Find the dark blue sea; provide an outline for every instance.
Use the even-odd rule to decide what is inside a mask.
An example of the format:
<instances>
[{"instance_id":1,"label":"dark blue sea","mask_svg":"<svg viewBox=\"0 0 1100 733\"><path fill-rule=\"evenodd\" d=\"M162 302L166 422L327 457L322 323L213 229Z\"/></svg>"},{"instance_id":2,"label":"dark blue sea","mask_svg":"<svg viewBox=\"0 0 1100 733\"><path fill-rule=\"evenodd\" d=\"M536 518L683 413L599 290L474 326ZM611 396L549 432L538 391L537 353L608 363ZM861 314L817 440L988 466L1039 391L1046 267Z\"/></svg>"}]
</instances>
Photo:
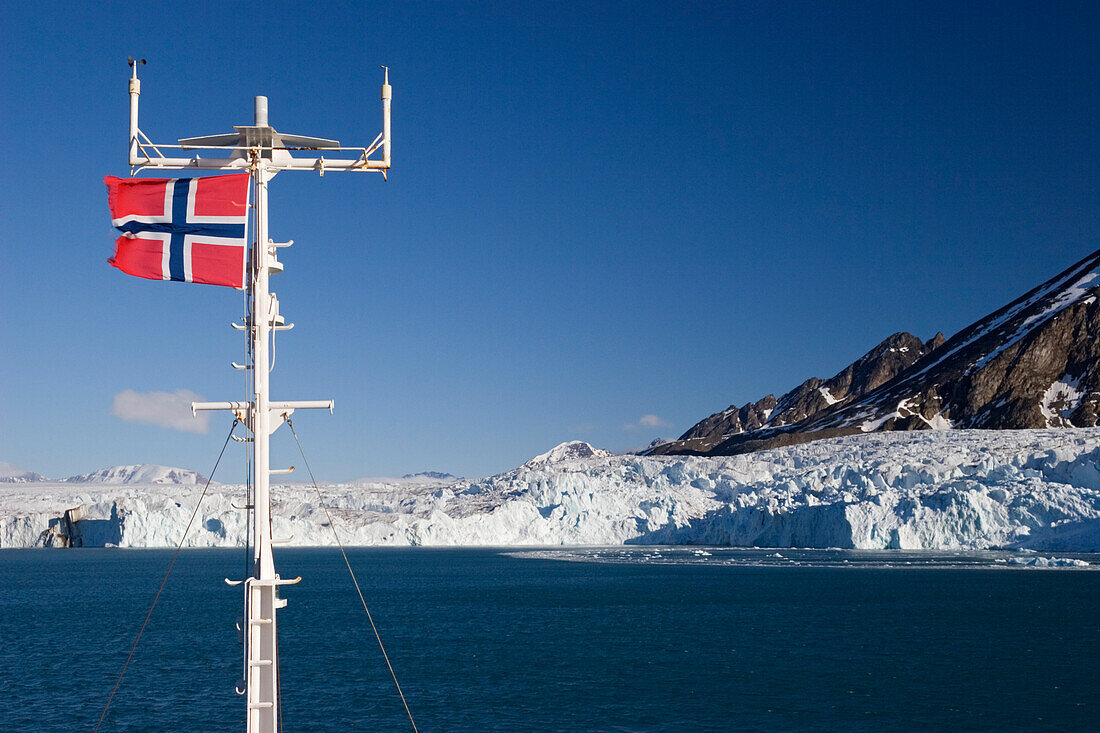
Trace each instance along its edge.
<instances>
[{"instance_id":1,"label":"dark blue sea","mask_svg":"<svg viewBox=\"0 0 1100 733\"><path fill-rule=\"evenodd\" d=\"M1096 731L1100 722L1100 572L1086 569L1035 569L1006 564L1004 556L939 554L619 548L603 550L354 549L349 555L421 731ZM0 731L92 731L169 561L170 550L0 550ZM235 623L240 611L240 590L223 584L245 571L244 551L192 550L182 552L101 730L181 732L242 730L243 702L233 691L242 664ZM279 615L284 731L412 730L339 553L332 549L284 550L276 556L280 574L304 579L281 593L290 603Z\"/></svg>"}]
</instances>

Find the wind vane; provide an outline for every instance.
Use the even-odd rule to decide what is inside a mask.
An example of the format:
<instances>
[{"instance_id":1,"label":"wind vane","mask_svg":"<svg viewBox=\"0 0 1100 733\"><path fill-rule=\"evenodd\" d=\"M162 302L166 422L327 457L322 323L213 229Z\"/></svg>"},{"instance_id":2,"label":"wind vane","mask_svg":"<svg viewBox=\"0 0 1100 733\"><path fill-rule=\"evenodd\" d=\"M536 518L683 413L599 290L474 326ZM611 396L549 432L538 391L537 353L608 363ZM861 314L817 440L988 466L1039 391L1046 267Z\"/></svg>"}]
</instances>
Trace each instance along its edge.
<instances>
[{"instance_id":1,"label":"wind vane","mask_svg":"<svg viewBox=\"0 0 1100 733\"><path fill-rule=\"evenodd\" d=\"M297 583L301 578L283 579L275 572L271 531L270 476L294 469L270 469L269 437L298 409L333 408L333 400L272 401L269 394L269 342L273 332L293 328L280 313L278 300L269 287L269 276L284 271L276 251L294 242L277 243L268 237L268 184L279 171L375 171L385 176L391 164L390 114L392 93L386 66L381 91L383 115L382 132L367 147L345 147L330 139L280 133L269 124L267 97L255 96L253 125L234 127L235 133L180 139L176 145L154 144L138 127L138 102L141 90L136 67L146 61L131 59L129 161L132 177L143 170L169 170L247 172L251 189L253 234L242 283L250 301L245 323L232 326L249 334L251 363L232 366L252 373L248 401L192 403L192 410L229 410L251 430L252 471L255 478L252 576L229 584L244 585L244 679L237 691L247 697L247 733L276 733L279 720L279 698L276 611L287 604L276 592L278 586ZM204 282L241 287L239 264L237 280L216 281L193 278L192 258L228 259L218 242L203 241L201 228L212 221L225 229L225 220L235 218L222 211L212 214L200 200L215 187L211 178L121 181L110 179L113 224L124 231L115 260L121 259L122 244L137 243L155 259L156 272L133 272L112 260L120 269L144 277ZM161 185L153 194L115 193L127 184ZM240 217L247 217L246 199L227 202ZM116 213L116 198L129 195L131 208ZM194 150L225 151L221 156L190 155ZM154 213L136 210L150 201L158 207ZM199 253L205 243L213 256ZM247 239L240 237L242 251Z\"/></svg>"}]
</instances>

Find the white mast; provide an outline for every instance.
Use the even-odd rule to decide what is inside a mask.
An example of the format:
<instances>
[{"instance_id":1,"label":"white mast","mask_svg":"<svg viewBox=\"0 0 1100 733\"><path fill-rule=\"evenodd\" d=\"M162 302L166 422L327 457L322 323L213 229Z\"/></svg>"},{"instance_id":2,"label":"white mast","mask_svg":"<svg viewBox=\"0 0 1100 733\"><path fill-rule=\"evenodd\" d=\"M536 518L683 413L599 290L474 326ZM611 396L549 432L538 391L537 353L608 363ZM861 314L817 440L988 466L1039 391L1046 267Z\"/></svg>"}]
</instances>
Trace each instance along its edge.
<instances>
[{"instance_id":1,"label":"white mast","mask_svg":"<svg viewBox=\"0 0 1100 733\"><path fill-rule=\"evenodd\" d=\"M279 696L276 611L287 603L277 595L277 586L296 583L301 579L282 580L275 570L272 547L270 477L274 473L287 473L291 469L270 469L269 437L296 409L333 407L333 401L271 401L269 386L270 365L269 346L272 331L291 329L280 313L278 300L269 288L269 276L284 270L276 255L277 248L291 245L273 243L268 234L268 183L281 170L313 170L323 175L326 170L379 171L385 175L390 165L390 105L392 94L386 68L382 88L383 130L367 148L342 148L336 140L280 134L269 125L267 97L254 97L254 125L235 127L236 133L180 140L178 145L154 145L138 128L138 100L141 85L137 77L137 63L131 58L129 162L135 173L143 169L248 171L252 177L255 231L250 258L248 284L251 308L244 325L233 326L248 333L251 343L252 363L234 367L252 370L252 391L247 402L193 402L192 410L232 410L251 430L253 443L254 507L254 567L252 577L245 579L244 647L245 685L237 691L246 695L246 733L276 733L279 727ZM161 149L206 149L229 150L228 157L167 157ZM293 157L290 152L300 150L323 151L319 157ZM370 157L381 148L382 160ZM325 152L337 155L330 159L324 157ZM227 581L236 586L243 581Z\"/></svg>"}]
</instances>

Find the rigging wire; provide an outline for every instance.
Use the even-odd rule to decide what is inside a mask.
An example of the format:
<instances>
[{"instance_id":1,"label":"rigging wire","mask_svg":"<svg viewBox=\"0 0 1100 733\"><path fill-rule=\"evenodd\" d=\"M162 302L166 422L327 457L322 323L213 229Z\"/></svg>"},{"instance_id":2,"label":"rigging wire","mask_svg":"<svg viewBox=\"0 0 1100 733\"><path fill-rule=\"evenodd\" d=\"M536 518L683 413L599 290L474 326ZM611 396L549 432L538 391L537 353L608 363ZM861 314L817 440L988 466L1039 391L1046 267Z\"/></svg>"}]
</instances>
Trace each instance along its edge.
<instances>
[{"instance_id":1,"label":"rigging wire","mask_svg":"<svg viewBox=\"0 0 1100 733\"><path fill-rule=\"evenodd\" d=\"M327 519L331 530L342 555L354 585L390 672L413 729L414 733L418 733L417 727L379 633L346 554L335 527L332 516L327 505L324 500L289 415L283 415L297 444L304 463Z\"/></svg>"},{"instance_id":2,"label":"rigging wire","mask_svg":"<svg viewBox=\"0 0 1100 733\"><path fill-rule=\"evenodd\" d=\"M215 473L236 427L240 421L238 417L233 423L213 468L178 545L142 624L107 702L93 731L98 732L125 673L147 624L163 590L188 533L197 515Z\"/></svg>"},{"instance_id":3,"label":"rigging wire","mask_svg":"<svg viewBox=\"0 0 1100 733\"><path fill-rule=\"evenodd\" d=\"M254 445L254 437L245 444L245 536L244 571L242 577L246 578L251 575L251 550L250 546L252 513L254 509L252 463L252 456ZM252 338L247 338L245 348L245 361L244 380L245 400L254 403L255 397L255 366L253 360ZM251 280L244 294L244 322L250 330L255 327L252 313L254 284ZM245 619L248 614L246 593ZM253 269L250 265L248 272L252 273ZM255 257L254 251L250 256Z\"/></svg>"},{"instance_id":4,"label":"rigging wire","mask_svg":"<svg viewBox=\"0 0 1100 733\"><path fill-rule=\"evenodd\" d=\"M254 439L254 433L252 438L246 438L244 455L245 465L244 473L245 477L244 488L245 539L242 578L248 578L252 572L252 554L250 545L252 530L252 513L254 509L252 468ZM252 339L248 337L245 341L244 397L247 402L254 402L254 379L255 371L253 360ZM243 321L250 332L254 325L254 320L252 316L252 304L253 282L251 279L244 294L244 312ZM251 593L244 593L241 630L246 639L248 634L247 625L242 622L250 617L249 606L251 602ZM242 644L242 674L247 690L248 668L247 644ZM250 279L253 269L250 265L249 269Z\"/></svg>"}]
</instances>

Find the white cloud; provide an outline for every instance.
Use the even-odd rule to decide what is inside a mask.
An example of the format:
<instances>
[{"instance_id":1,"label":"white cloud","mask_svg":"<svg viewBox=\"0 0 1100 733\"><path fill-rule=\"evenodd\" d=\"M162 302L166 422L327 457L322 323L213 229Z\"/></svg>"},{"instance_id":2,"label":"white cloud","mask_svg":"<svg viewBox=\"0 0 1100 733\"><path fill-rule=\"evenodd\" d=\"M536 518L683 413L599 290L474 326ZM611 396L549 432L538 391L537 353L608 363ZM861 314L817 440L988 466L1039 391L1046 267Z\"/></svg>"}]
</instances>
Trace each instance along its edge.
<instances>
[{"instance_id":1,"label":"white cloud","mask_svg":"<svg viewBox=\"0 0 1100 733\"><path fill-rule=\"evenodd\" d=\"M672 427L671 423L654 414L645 414L635 423L628 423L623 426L623 430L632 431L642 428Z\"/></svg>"},{"instance_id":2,"label":"white cloud","mask_svg":"<svg viewBox=\"0 0 1100 733\"><path fill-rule=\"evenodd\" d=\"M671 427L671 423L666 421L654 414L645 414L639 420L639 425L646 427Z\"/></svg>"},{"instance_id":3,"label":"white cloud","mask_svg":"<svg viewBox=\"0 0 1100 733\"><path fill-rule=\"evenodd\" d=\"M209 412L200 412L197 417L192 416L190 405L191 401L203 401L202 397L188 390L180 389L173 392L153 392L141 393L131 390L125 390L115 395L111 413L125 421L143 423L188 432L206 434L209 430Z\"/></svg>"}]
</instances>

